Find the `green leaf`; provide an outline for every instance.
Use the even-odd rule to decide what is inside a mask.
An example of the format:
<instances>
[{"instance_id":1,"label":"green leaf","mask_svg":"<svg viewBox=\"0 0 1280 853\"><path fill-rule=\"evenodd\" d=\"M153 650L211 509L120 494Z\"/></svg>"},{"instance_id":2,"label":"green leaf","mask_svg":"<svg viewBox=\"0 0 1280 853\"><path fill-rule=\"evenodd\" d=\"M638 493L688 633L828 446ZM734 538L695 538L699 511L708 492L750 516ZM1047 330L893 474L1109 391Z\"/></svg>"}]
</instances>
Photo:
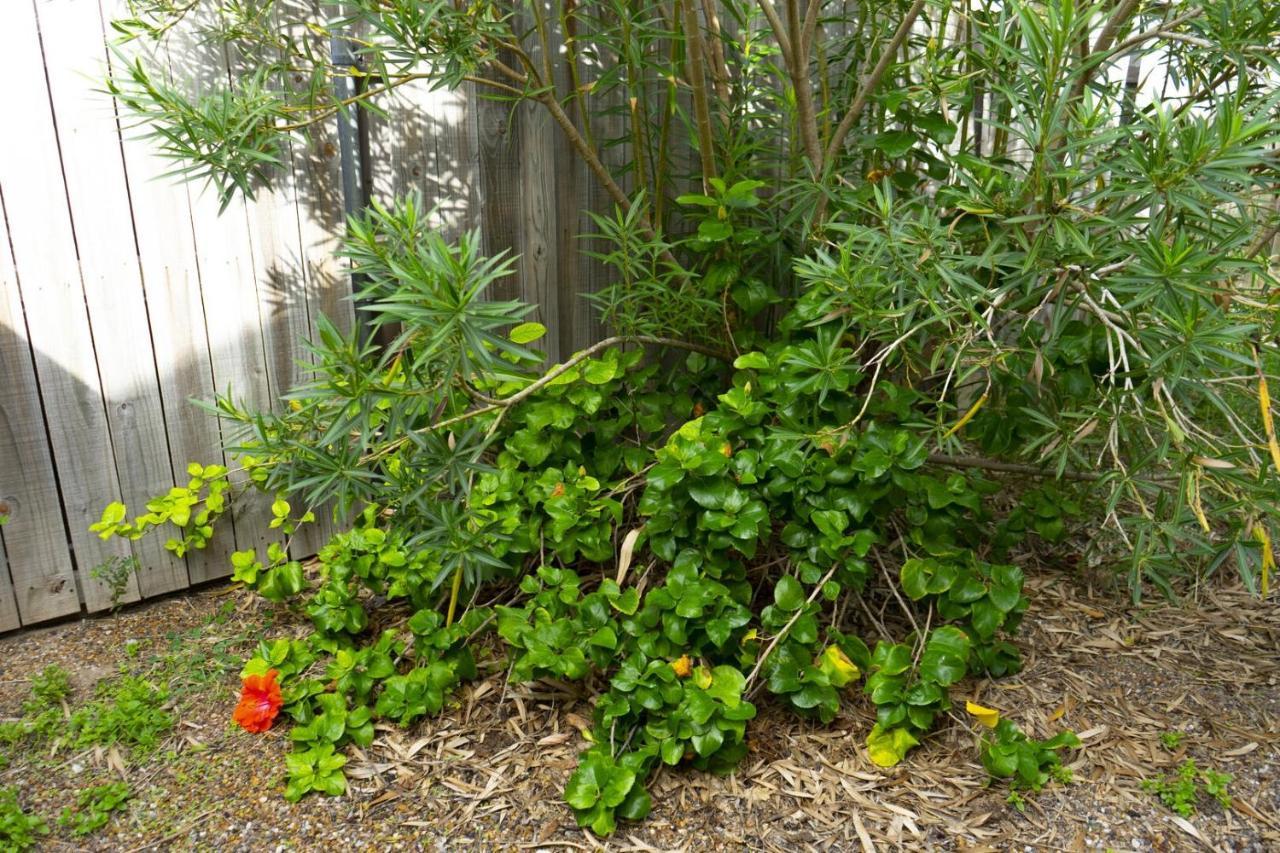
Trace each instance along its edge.
<instances>
[{"instance_id":1,"label":"green leaf","mask_svg":"<svg viewBox=\"0 0 1280 853\"><path fill-rule=\"evenodd\" d=\"M991 639L1005 619L1005 613L989 599L975 601L971 607L971 623L978 636L984 639Z\"/></svg>"},{"instance_id":2,"label":"green leaf","mask_svg":"<svg viewBox=\"0 0 1280 853\"><path fill-rule=\"evenodd\" d=\"M600 628L587 639L588 645L609 649L613 649L617 647L618 641L617 636L613 629L607 625Z\"/></svg>"},{"instance_id":3,"label":"green leaf","mask_svg":"<svg viewBox=\"0 0 1280 853\"><path fill-rule=\"evenodd\" d=\"M872 666L884 675L891 676L900 674L907 671L912 666L912 650L904 644L890 644L880 640L876 646L871 662Z\"/></svg>"},{"instance_id":4,"label":"green leaf","mask_svg":"<svg viewBox=\"0 0 1280 853\"><path fill-rule=\"evenodd\" d=\"M626 615L634 615L638 609L639 605L639 594L637 589L633 587L629 587L610 602L613 608Z\"/></svg>"},{"instance_id":5,"label":"green leaf","mask_svg":"<svg viewBox=\"0 0 1280 853\"><path fill-rule=\"evenodd\" d=\"M917 142L917 138L914 133L904 130L894 130L880 133L873 137L871 144L890 158L899 158L908 153Z\"/></svg>"},{"instance_id":6,"label":"green leaf","mask_svg":"<svg viewBox=\"0 0 1280 853\"><path fill-rule=\"evenodd\" d=\"M729 707L736 707L740 702L746 679L742 672L733 666L725 665L719 665L712 669L712 681L705 689L706 694Z\"/></svg>"},{"instance_id":7,"label":"green leaf","mask_svg":"<svg viewBox=\"0 0 1280 853\"><path fill-rule=\"evenodd\" d=\"M652 466L647 475L647 483L654 488L661 491L668 491L685 477L685 471L680 465L665 461Z\"/></svg>"},{"instance_id":8,"label":"green leaf","mask_svg":"<svg viewBox=\"0 0 1280 853\"><path fill-rule=\"evenodd\" d=\"M914 125L924 132L940 146L947 146L954 140L957 130L956 125L949 122L939 113L929 113L931 114L917 115L914 119Z\"/></svg>"},{"instance_id":9,"label":"green leaf","mask_svg":"<svg viewBox=\"0 0 1280 853\"><path fill-rule=\"evenodd\" d=\"M765 370L769 368L770 364L767 356L761 352L749 352L741 355L736 358L733 365L736 369L752 369Z\"/></svg>"},{"instance_id":10,"label":"green leaf","mask_svg":"<svg viewBox=\"0 0 1280 853\"><path fill-rule=\"evenodd\" d=\"M774 602L780 609L790 612L798 610L804 605L806 598L803 586L792 575L784 575L778 581L774 589Z\"/></svg>"},{"instance_id":11,"label":"green leaf","mask_svg":"<svg viewBox=\"0 0 1280 853\"><path fill-rule=\"evenodd\" d=\"M676 198L677 203L683 205L694 205L706 207L715 208L719 206L719 202L709 196L698 194L683 194Z\"/></svg>"},{"instance_id":12,"label":"green leaf","mask_svg":"<svg viewBox=\"0 0 1280 853\"><path fill-rule=\"evenodd\" d=\"M962 660L967 659L970 651L970 641L968 637L961 629L954 626L943 626L933 630L930 634L926 647L926 651L932 650L936 653L943 654Z\"/></svg>"},{"instance_id":13,"label":"green leaf","mask_svg":"<svg viewBox=\"0 0 1280 853\"><path fill-rule=\"evenodd\" d=\"M699 506L708 509L720 509L724 507L730 496L737 490L731 481L723 476L714 478L699 478L689 481L687 487L690 495Z\"/></svg>"},{"instance_id":14,"label":"green leaf","mask_svg":"<svg viewBox=\"0 0 1280 853\"><path fill-rule=\"evenodd\" d=\"M944 563L931 558L925 559L911 558L904 563L900 571L900 581L904 591L913 600L917 601L928 595L939 595L950 589L959 573L957 567L949 563Z\"/></svg>"},{"instance_id":15,"label":"green leaf","mask_svg":"<svg viewBox=\"0 0 1280 853\"><path fill-rule=\"evenodd\" d=\"M710 242L722 242L732 236L733 228L728 222L714 219L704 219L699 223L698 232L698 238Z\"/></svg>"},{"instance_id":16,"label":"green leaf","mask_svg":"<svg viewBox=\"0 0 1280 853\"><path fill-rule=\"evenodd\" d=\"M724 736L720 729L713 726L704 732L694 734L691 739L695 752L702 757L709 756L722 746L724 741Z\"/></svg>"},{"instance_id":17,"label":"green leaf","mask_svg":"<svg viewBox=\"0 0 1280 853\"><path fill-rule=\"evenodd\" d=\"M970 645L968 638L960 629L953 626L946 626L933 630L920 661L920 677L944 686L948 686L963 678L966 672Z\"/></svg>"},{"instance_id":18,"label":"green leaf","mask_svg":"<svg viewBox=\"0 0 1280 853\"><path fill-rule=\"evenodd\" d=\"M635 821L643 820L649 813L652 807L652 799L646 790L641 786L635 786L624 801L617 808L617 816L626 820Z\"/></svg>"},{"instance_id":19,"label":"green leaf","mask_svg":"<svg viewBox=\"0 0 1280 853\"><path fill-rule=\"evenodd\" d=\"M270 570L263 576L258 591L266 598L273 601L282 601L301 592L305 585L301 563L295 561L284 564Z\"/></svg>"},{"instance_id":20,"label":"green leaf","mask_svg":"<svg viewBox=\"0 0 1280 853\"><path fill-rule=\"evenodd\" d=\"M607 383L617 375L618 364L613 361L592 359L583 366L583 378L588 384L599 385Z\"/></svg>"},{"instance_id":21,"label":"green leaf","mask_svg":"<svg viewBox=\"0 0 1280 853\"><path fill-rule=\"evenodd\" d=\"M848 516L842 510L817 510L811 513L811 519L823 536L832 539L840 539L848 525Z\"/></svg>"},{"instance_id":22,"label":"green leaf","mask_svg":"<svg viewBox=\"0 0 1280 853\"><path fill-rule=\"evenodd\" d=\"M509 339L514 343L522 345L531 343L540 339L546 334L547 329L543 324L535 322L526 322L513 327L509 334Z\"/></svg>"}]
</instances>

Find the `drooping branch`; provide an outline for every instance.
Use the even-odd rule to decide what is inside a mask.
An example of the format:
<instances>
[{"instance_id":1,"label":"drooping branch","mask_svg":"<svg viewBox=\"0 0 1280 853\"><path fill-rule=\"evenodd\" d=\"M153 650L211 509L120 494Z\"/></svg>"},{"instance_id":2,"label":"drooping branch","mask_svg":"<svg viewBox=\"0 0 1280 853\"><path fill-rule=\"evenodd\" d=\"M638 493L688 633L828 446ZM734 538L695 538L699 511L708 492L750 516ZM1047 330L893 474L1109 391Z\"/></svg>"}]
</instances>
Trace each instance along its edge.
<instances>
[{"instance_id":1,"label":"drooping branch","mask_svg":"<svg viewBox=\"0 0 1280 853\"><path fill-rule=\"evenodd\" d=\"M1073 101L1082 95L1099 63L1090 64L1090 60L1109 50L1117 35L1128 22L1140 4L1142 0L1123 0L1107 21L1097 38L1092 49L1087 51L1083 59L1084 65L1072 89L1071 97Z\"/></svg>"},{"instance_id":2,"label":"drooping branch","mask_svg":"<svg viewBox=\"0 0 1280 853\"><path fill-rule=\"evenodd\" d=\"M976 469L1050 479L1058 478L1084 482L1095 482L1101 480L1107 474L1097 472L1066 470L1060 474L1053 470L1026 464L1008 462L971 455L956 456L932 452L927 458L928 463L949 467Z\"/></svg>"},{"instance_id":3,"label":"drooping branch","mask_svg":"<svg viewBox=\"0 0 1280 853\"><path fill-rule=\"evenodd\" d=\"M882 52L877 64L863 80L849 108L834 131L825 153L824 161L830 163L840 150L848 134L861 115L867 104L879 85L887 70L893 62L897 52L910 33L911 28L926 4L926 0L916 0L903 19L891 40Z\"/></svg>"},{"instance_id":4,"label":"drooping branch","mask_svg":"<svg viewBox=\"0 0 1280 853\"><path fill-rule=\"evenodd\" d=\"M830 168L842 148L846 138L860 117L871 97L875 92L888 69L892 65L897 52L908 36L912 27L926 4L927 0L916 0L900 23L890 42L885 47L878 61L869 74L864 77L852 102L831 136L822 159L825 168ZM826 200L824 195L819 201L814 220L819 223L825 214Z\"/></svg>"},{"instance_id":5,"label":"drooping branch","mask_svg":"<svg viewBox=\"0 0 1280 853\"><path fill-rule=\"evenodd\" d=\"M974 455L953 455L938 453L930 453L927 458L928 463L948 467L976 469L1046 479L1060 479L1079 482L1098 482L1115 475L1125 475L1124 471L1118 470L1084 471L1073 469L1066 469L1060 472L1054 469L1027 464L1010 462ZM1172 476L1150 478L1142 482L1152 485L1163 486L1177 482L1177 478Z\"/></svg>"},{"instance_id":6,"label":"drooping branch","mask_svg":"<svg viewBox=\"0 0 1280 853\"><path fill-rule=\"evenodd\" d=\"M647 335L621 335L607 338L576 353L564 362L557 364L529 385L508 397L498 398L488 398L491 402L422 428L393 440L360 460L364 464L386 455L410 441L413 434L436 432L483 415L503 412L531 396L571 370L579 364L597 353L614 346L636 344L673 347L703 354L724 361L732 361L732 356L714 348L693 342Z\"/></svg>"}]
</instances>

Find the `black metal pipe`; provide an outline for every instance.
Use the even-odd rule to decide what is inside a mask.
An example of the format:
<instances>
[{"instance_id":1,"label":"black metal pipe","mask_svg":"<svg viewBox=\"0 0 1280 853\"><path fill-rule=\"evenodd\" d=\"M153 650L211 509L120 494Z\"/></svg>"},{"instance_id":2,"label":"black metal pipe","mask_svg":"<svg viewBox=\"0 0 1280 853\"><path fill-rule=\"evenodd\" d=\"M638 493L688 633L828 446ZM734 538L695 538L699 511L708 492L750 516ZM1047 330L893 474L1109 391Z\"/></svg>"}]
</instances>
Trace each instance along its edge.
<instances>
[{"instance_id":1,"label":"black metal pipe","mask_svg":"<svg viewBox=\"0 0 1280 853\"><path fill-rule=\"evenodd\" d=\"M361 214L369 205L370 197L368 128L363 109L355 102L350 107L338 110L337 119L343 211L346 219ZM338 102L350 102L363 92L364 79L362 75L335 73L334 78L334 95ZM336 70L361 67L349 40L334 36L331 40L331 61ZM367 340L370 330L367 316L355 296L363 283L358 275L353 273L350 278L353 297L355 322L362 340Z\"/></svg>"}]
</instances>

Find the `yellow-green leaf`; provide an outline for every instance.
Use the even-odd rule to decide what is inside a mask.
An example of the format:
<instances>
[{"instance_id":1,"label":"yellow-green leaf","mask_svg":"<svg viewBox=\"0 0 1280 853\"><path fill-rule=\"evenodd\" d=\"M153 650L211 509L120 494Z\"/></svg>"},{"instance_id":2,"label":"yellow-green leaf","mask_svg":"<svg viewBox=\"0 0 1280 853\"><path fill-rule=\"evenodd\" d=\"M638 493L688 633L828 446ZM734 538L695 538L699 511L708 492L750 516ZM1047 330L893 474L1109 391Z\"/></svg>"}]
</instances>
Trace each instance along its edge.
<instances>
[{"instance_id":1,"label":"yellow-green leaf","mask_svg":"<svg viewBox=\"0 0 1280 853\"><path fill-rule=\"evenodd\" d=\"M1270 575L1276 566L1276 562L1271 540L1268 532L1265 526L1259 523L1254 525L1254 534L1261 547L1262 564L1261 575L1261 593L1265 598L1269 593Z\"/></svg>"},{"instance_id":2,"label":"yellow-green leaf","mask_svg":"<svg viewBox=\"0 0 1280 853\"><path fill-rule=\"evenodd\" d=\"M546 334L547 328L542 324L535 322L528 322L517 325L513 328L509 335L509 339L513 342L521 345L531 343L540 339Z\"/></svg>"},{"instance_id":3,"label":"yellow-green leaf","mask_svg":"<svg viewBox=\"0 0 1280 853\"><path fill-rule=\"evenodd\" d=\"M942 437L944 439L948 438L960 431L977 413L980 409L987 401L989 396L985 391L978 399L964 414Z\"/></svg>"},{"instance_id":4,"label":"yellow-green leaf","mask_svg":"<svg viewBox=\"0 0 1280 853\"><path fill-rule=\"evenodd\" d=\"M1268 387L1265 376L1259 376L1259 401L1264 429L1273 463L1278 473L1280 473L1280 442L1277 441L1272 414Z\"/></svg>"},{"instance_id":5,"label":"yellow-green leaf","mask_svg":"<svg viewBox=\"0 0 1280 853\"><path fill-rule=\"evenodd\" d=\"M843 688L860 676L860 670L837 645L828 645L819 659L818 666L828 677L832 685L837 688Z\"/></svg>"},{"instance_id":6,"label":"yellow-green leaf","mask_svg":"<svg viewBox=\"0 0 1280 853\"><path fill-rule=\"evenodd\" d=\"M881 767L891 767L901 762L907 752L919 742L909 729L902 726L886 730L877 722L867 737L868 754L872 762Z\"/></svg>"}]
</instances>

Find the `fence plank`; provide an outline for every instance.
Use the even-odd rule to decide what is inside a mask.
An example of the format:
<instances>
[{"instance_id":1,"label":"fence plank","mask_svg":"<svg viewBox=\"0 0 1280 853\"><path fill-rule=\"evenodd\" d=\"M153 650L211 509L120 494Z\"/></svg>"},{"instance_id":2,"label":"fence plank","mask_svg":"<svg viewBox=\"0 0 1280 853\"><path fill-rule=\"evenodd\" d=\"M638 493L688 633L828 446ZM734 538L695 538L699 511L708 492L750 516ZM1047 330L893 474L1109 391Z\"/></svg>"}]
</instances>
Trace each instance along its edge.
<instances>
[{"instance_id":1,"label":"fence plank","mask_svg":"<svg viewBox=\"0 0 1280 853\"><path fill-rule=\"evenodd\" d=\"M561 257L561 199L576 208L577 199L571 188L556 185L559 180L568 173L557 148L564 135L544 107L524 105L519 108L523 113L519 131L520 201L522 218L519 263L520 299L537 306L534 317L549 327L556 327L563 315L560 302L566 287L572 287L572 277L564 274L573 268L571 257ZM571 351L565 349L559 336L549 336L538 343L552 361L557 362ZM577 212L575 208L571 214L576 221Z\"/></svg>"},{"instance_id":2,"label":"fence plank","mask_svg":"<svg viewBox=\"0 0 1280 853\"><path fill-rule=\"evenodd\" d=\"M520 253L523 242L520 202L520 129L526 111L501 102L485 99L479 102L477 111L481 206L480 217L484 249L487 255L495 255L501 252ZM518 277L497 284L492 295L494 299L512 299L519 295Z\"/></svg>"},{"instance_id":3,"label":"fence plank","mask_svg":"<svg viewBox=\"0 0 1280 853\"><path fill-rule=\"evenodd\" d=\"M212 187L191 187L192 223L195 231L214 386L218 393L230 393L238 403L253 409L268 411L271 405L269 370L263 335L253 247L250 236L248 203L238 194L223 211ZM182 70L175 83L196 94L227 83L227 57L214 45L200 43L193 33L176 31L170 51L171 67ZM250 489L232 503L233 530L237 549L259 549L275 537L268 527L270 499ZM224 425L223 439L234 443L239 437L230 425ZM232 482L242 487L247 478L234 472L234 458Z\"/></svg>"},{"instance_id":4,"label":"fence plank","mask_svg":"<svg viewBox=\"0 0 1280 853\"><path fill-rule=\"evenodd\" d=\"M159 156L153 142L141 137L146 129L129 127L125 116L126 128L121 136L139 262L150 321L151 339L157 356L159 385L174 482L186 483L188 462L226 464L218 420L193 406L190 400L211 400L214 390L196 245L187 186L164 174L174 166ZM186 555L190 582L197 583L228 574L235 537L229 523L219 523L207 548ZM127 0L101 0L106 21L125 12Z\"/></svg>"},{"instance_id":5,"label":"fence plank","mask_svg":"<svg viewBox=\"0 0 1280 853\"><path fill-rule=\"evenodd\" d=\"M434 192L438 227L447 240L455 240L463 233L480 227L480 158L478 118L478 96L475 84L468 83L456 91L440 90L441 100L438 105L437 120L432 128L435 144Z\"/></svg>"},{"instance_id":6,"label":"fence plank","mask_svg":"<svg viewBox=\"0 0 1280 853\"><path fill-rule=\"evenodd\" d=\"M4 540L18 613L26 625L79 611L80 607L48 440L9 241L0 244L0 449L0 500L6 504L9 520L0 532Z\"/></svg>"},{"instance_id":7,"label":"fence plank","mask_svg":"<svg viewBox=\"0 0 1280 853\"><path fill-rule=\"evenodd\" d=\"M31 339L35 341L35 366L80 585L86 605L93 610L109 605L110 597L103 584L91 581L88 570L112 556L128 557L131 552L126 542L104 542L88 530L107 502L120 499L115 456L112 448L66 194L48 88L42 79L12 89L9 106L23 118L22 132L6 135L6 156L0 158L0 189L4 195L16 276ZM36 69L44 66L34 6L29 3L10 4L6 20L11 27L15 67Z\"/></svg>"},{"instance_id":8,"label":"fence plank","mask_svg":"<svg viewBox=\"0 0 1280 853\"><path fill-rule=\"evenodd\" d=\"M136 513L153 496L166 493L174 484L162 406L117 125L111 102L94 91L105 68L106 49L97 4L80 0L39 0L37 10L41 31L57 35L44 44L51 99L63 161L63 169L98 368L123 500ZM163 547L164 537L148 536L132 545L139 567L127 597L149 597L189 586L186 564Z\"/></svg>"},{"instance_id":9,"label":"fence plank","mask_svg":"<svg viewBox=\"0 0 1280 853\"><path fill-rule=\"evenodd\" d=\"M8 631L20 627L20 622L16 604L13 593L13 588L9 574L7 555L3 539L3 532L0 530L0 631Z\"/></svg>"}]
</instances>

